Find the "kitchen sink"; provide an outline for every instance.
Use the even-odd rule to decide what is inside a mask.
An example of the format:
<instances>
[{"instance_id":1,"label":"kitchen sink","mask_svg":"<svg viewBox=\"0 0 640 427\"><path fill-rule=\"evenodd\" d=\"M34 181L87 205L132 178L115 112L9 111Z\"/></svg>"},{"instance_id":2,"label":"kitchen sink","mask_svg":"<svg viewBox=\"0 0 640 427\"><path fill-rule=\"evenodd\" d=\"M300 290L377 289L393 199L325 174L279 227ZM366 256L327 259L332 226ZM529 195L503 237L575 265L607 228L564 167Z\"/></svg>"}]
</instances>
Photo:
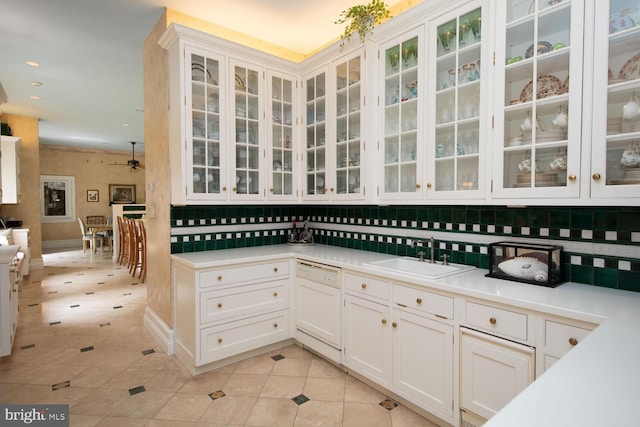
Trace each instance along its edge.
<instances>
[{"instance_id":1,"label":"kitchen sink","mask_svg":"<svg viewBox=\"0 0 640 427\"><path fill-rule=\"evenodd\" d=\"M437 279L454 275L469 271L476 268L473 266L449 263L447 266L440 263L429 263L429 261L420 261L416 258L406 257L395 257L378 261L367 263L365 265L371 267L387 271L417 276L422 278L433 279Z\"/></svg>"}]
</instances>

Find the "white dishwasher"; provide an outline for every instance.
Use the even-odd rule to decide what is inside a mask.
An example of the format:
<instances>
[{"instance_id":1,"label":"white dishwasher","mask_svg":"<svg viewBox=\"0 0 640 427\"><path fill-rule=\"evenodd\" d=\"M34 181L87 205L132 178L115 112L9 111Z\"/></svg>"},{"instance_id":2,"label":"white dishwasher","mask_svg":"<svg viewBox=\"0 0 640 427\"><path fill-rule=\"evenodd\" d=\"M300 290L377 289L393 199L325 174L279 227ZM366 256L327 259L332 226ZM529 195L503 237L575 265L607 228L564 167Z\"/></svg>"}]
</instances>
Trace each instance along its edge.
<instances>
[{"instance_id":1,"label":"white dishwasher","mask_svg":"<svg viewBox=\"0 0 640 427\"><path fill-rule=\"evenodd\" d=\"M294 287L295 309L296 339L305 346L341 365L342 353L341 324L341 312L342 300L341 291L340 268L306 261L298 261L296 265L295 283Z\"/></svg>"}]
</instances>

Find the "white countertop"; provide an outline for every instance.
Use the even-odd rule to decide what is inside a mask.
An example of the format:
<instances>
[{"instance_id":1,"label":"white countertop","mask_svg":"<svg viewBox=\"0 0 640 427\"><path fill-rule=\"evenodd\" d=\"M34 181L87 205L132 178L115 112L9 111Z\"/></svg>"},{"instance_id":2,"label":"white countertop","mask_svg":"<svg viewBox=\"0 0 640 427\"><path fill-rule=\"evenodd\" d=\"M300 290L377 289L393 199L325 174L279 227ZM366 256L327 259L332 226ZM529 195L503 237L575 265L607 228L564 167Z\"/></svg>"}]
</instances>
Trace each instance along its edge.
<instances>
[{"instance_id":1,"label":"white countertop","mask_svg":"<svg viewBox=\"0 0 640 427\"><path fill-rule=\"evenodd\" d=\"M640 424L634 406L640 401L640 330L636 329L640 322L640 293L616 290L570 282L551 288L485 277L486 270L478 269L473 271L444 279L427 281L400 274L378 272L392 279L427 285L431 288L499 302L527 309L601 324L598 328L491 419L485 427L568 427L572 426L593 427L632 425ZM390 258L392 255L321 245L299 247L287 245L267 246L172 255L173 260L193 268L209 268L239 263L265 261L294 255L308 260L363 272L374 272L363 263Z\"/></svg>"}]
</instances>

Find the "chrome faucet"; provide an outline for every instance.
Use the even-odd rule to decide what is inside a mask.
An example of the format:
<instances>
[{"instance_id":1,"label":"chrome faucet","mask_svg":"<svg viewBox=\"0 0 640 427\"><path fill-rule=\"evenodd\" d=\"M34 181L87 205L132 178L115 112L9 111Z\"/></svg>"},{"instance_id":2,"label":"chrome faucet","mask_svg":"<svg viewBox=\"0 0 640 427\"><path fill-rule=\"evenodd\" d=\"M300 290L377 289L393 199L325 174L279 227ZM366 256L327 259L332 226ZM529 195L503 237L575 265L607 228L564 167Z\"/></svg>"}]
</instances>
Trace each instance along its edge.
<instances>
[{"instance_id":1,"label":"chrome faucet","mask_svg":"<svg viewBox=\"0 0 640 427\"><path fill-rule=\"evenodd\" d=\"M428 243L431 250L430 257L430 263L435 263L435 239L432 237L430 237ZM414 248L419 244L422 245L428 242L425 240L421 240L413 239L411 243L411 247ZM420 251L419 254L420 258L419 260L420 262L424 262L424 251Z\"/></svg>"}]
</instances>

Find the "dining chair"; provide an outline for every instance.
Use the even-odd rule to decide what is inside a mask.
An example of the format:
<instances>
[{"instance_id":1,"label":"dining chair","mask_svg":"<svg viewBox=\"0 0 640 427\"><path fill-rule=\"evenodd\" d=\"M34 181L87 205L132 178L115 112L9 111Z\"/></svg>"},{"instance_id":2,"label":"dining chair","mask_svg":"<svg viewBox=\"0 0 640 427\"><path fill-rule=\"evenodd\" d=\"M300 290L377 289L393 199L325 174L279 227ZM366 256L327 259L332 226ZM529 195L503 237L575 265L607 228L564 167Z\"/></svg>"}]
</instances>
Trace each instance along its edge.
<instances>
[{"instance_id":1,"label":"dining chair","mask_svg":"<svg viewBox=\"0 0 640 427\"><path fill-rule=\"evenodd\" d=\"M117 218L118 227L119 245L117 262L121 265L128 265L129 259L129 232L127 219L119 216Z\"/></svg>"},{"instance_id":2,"label":"dining chair","mask_svg":"<svg viewBox=\"0 0 640 427\"><path fill-rule=\"evenodd\" d=\"M88 246L91 250L95 249L92 246L93 238L93 234L87 231L84 221L78 216L78 220L81 231L82 236L83 250L84 255ZM100 246L102 251L102 239L96 239L96 246L100 242Z\"/></svg>"}]
</instances>

